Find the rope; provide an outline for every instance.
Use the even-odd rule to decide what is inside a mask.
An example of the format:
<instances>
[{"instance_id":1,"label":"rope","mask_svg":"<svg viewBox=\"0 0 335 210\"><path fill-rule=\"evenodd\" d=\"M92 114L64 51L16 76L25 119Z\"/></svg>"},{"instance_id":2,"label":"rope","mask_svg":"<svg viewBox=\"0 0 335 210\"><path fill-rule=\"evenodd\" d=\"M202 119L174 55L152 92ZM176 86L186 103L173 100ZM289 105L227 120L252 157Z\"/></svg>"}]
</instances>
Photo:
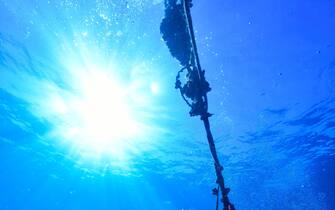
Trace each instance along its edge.
<instances>
[{"instance_id":1,"label":"rope","mask_svg":"<svg viewBox=\"0 0 335 210\"><path fill-rule=\"evenodd\" d=\"M217 196L216 197L216 210L220 209L219 208L219 196L220 186L218 186L218 187L213 189L212 191L213 195Z\"/></svg>"},{"instance_id":2,"label":"rope","mask_svg":"<svg viewBox=\"0 0 335 210\"><path fill-rule=\"evenodd\" d=\"M224 178L222 174L223 168L220 163L217 153L212 133L210 127L209 117L212 115L208 113L208 104L207 93L210 89L206 91L203 90L203 84L199 85L201 95L202 93L201 99L203 107L201 113L201 120L203 121L207 136L207 138L210 149L214 162L215 170L217 178L216 182L219 185L217 189L217 202L216 209L218 210L219 191L221 192L223 207L224 210L235 210L234 205L230 201L228 197L228 192L229 194L230 189L225 187L225 183ZM192 20L190 9L191 5L190 0L183 0L182 2L186 16L187 27L190 35L191 39L193 54L193 58L190 65L198 67L196 68L200 82L201 83L206 81L204 77L204 72L201 67L195 37ZM186 99L181 88L181 94L185 101L186 101L189 106L190 104ZM179 75L181 72L179 70L178 74L177 79L179 79Z\"/></svg>"},{"instance_id":3,"label":"rope","mask_svg":"<svg viewBox=\"0 0 335 210\"><path fill-rule=\"evenodd\" d=\"M219 193L221 192L223 207L224 210L235 210L234 205L229 201L228 194L230 189L225 187L224 178L222 174L223 168L220 163L217 153L214 141L210 127L209 118L211 115L208 111L208 102L207 93L211 90L208 83L205 78L205 71L202 70L198 53L195 37L190 9L192 5L191 0L181 0L181 4L176 2L178 0L165 0L166 12L166 17L162 20L161 27L161 32L166 43L172 55L179 60L180 64L184 67L177 73L175 88L179 90L183 99L191 109L190 114L192 116L201 116L201 120L203 121L211 154L214 161L214 166L217 178L218 187L216 191L217 201L217 210L218 208ZM187 68L186 83L182 85L180 80L180 76Z\"/></svg>"},{"instance_id":4,"label":"rope","mask_svg":"<svg viewBox=\"0 0 335 210\"><path fill-rule=\"evenodd\" d=\"M230 201L228 197L228 192L229 194L230 189L225 187L225 185L224 178L222 174L223 168L221 165L217 155L216 149L213 137L211 132L209 120L208 116L204 116L206 117L202 117L206 131L207 135L207 137L211 153L214 160L214 164L217 178L217 181L216 181L219 186L219 190L221 191L223 206L224 204L224 210L235 210L235 208L233 204Z\"/></svg>"},{"instance_id":5,"label":"rope","mask_svg":"<svg viewBox=\"0 0 335 210\"><path fill-rule=\"evenodd\" d=\"M183 93L182 84L180 80L180 75L184 70L188 68L189 67L184 67L180 70L179 70L176 77L175 88L180 90L180 93L183 99L190 108L192 108L192 106L191 102L188 101Z\"/></svg>"}]
</instances>

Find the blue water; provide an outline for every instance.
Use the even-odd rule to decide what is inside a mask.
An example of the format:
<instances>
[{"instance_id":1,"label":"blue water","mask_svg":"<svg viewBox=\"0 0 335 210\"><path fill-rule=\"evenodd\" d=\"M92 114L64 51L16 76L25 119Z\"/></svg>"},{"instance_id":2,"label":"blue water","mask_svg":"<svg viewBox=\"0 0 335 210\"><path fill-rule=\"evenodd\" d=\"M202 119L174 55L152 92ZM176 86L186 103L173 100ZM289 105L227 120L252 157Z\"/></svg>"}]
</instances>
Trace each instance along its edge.
<instances>
[{"instance_id":1,"label":"blue water","mask_svg":"<svg viewBox=\"0 0 335 210\"><path fill-rule=\"evenodd\" d=\"M174 88L174 80L179 64L171 55L160 35L159 26L164 14L163 0L24 0L0 0L0 210L44 210L48 209L79 210L206 210L215 208L215 197L211 195L211 189L215 187L215 176L211 158L200 119L188 117L188 109ZM195 1L192 10L201 62L212 88L209 97L212 127L227 184L231 189L230 198L238 210L282 209L289 210L335 210L335 1L329 0L268 1L264 0L248 1Z\"/></svg>"}]
</instances>

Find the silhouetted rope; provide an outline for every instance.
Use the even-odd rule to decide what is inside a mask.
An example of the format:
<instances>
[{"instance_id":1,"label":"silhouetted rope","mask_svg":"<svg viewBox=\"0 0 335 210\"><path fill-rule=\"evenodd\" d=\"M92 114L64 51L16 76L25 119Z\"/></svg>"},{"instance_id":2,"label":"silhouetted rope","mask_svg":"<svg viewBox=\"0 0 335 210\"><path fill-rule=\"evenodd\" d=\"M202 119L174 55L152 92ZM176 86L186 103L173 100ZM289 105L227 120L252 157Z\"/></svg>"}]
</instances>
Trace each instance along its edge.
<instances>
[{"instance_id":1,"label":"silhouetted rope","mask_svg":"<svg viewBox=\"0 0 335 210\"><path fill-rule=\"evenodd\" d=\"M175 87L180 90L181 95L184 100L191 109L190 114L192 116L201 116L206 132L209 146L214 163L218 187L213 190L213 194L217 196L216 209L218 210L219 206L219 192L221 192L223 207L224 210L235 210L234 205L229 201L228 194L230 189L225 187L225 182L222 174L223 168L219 160L216 149L210 126L209 118L211 115L208 111L208 104L207 93L211 90L209 84L206 80L204 75L205 71L202 70L196 44L190 8L192 5L191 0L182 0L182 4L177 4L177 0L165 0L166 12L166 16L163 20L161 26L161 31L168 47L172 55L178 59L183 67L177 74ZM180 80L180 75L183 71L188 70L186 75L187 81L183 86Z\"/></svg>"}]
</instances>

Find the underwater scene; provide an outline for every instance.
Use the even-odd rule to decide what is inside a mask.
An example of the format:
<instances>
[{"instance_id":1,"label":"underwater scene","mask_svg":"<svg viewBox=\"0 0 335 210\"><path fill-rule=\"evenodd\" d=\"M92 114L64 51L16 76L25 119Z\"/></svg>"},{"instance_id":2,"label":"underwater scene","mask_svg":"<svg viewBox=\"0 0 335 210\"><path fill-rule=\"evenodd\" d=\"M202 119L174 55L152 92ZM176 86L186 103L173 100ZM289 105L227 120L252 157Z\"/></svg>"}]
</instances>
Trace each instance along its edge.
<instances>
[{"instance_id":1,"label":"underwater scene","mask_svg":"<svg viewBox=\"0 0 335 210\"><path fill-rule=\"evenodd\" d=\"M335 210L335 0L330 0L258 0L252 1L212 0L0 0L0 210L225 210Z\"/></svg>"}]
</instances>

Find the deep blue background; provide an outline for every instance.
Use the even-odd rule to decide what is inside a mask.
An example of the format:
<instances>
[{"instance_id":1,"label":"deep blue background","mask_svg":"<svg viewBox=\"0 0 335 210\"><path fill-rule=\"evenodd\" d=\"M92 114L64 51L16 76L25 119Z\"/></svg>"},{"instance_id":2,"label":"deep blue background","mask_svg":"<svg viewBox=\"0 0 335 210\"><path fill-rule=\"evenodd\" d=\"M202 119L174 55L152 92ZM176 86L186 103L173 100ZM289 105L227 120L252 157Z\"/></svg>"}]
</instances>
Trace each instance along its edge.
<instances>
[{"instance_id":1,"label":"deep blue background","mask_svg":"<svg viewBox=\"0 0 335 210\"><path fill-rule=\"evenodd\" d=\"M215 199L211 194L215 181L212 163L200 121L187 115L188 109L174 89L174 76L180 66L170 55L159 33L159 25L164 13L163 3L159 0L122 0L118 1L98 0L93 1L77 0L42 1L34 0L0 0L0 209L108 209L201 210L214 209ZM210 111L215 114L211 119L220 157L225 168L224 174L231 191L230 196L237 209L272 209L276 210L335 209L335 129L335 0L302 1L274 0L238 1L226 0L194 1L193 16L202 65L213 90L209 95ZM153 139L153 147L130 160L131 169L123 170L98 164L82 163L79 155L71 155L71 150L59 143L61 139L49 137L58 125L55 117L39 107L49 93L44 84L51 84L60 89L71 90L67 81L67 60L77 60L84 63L86 58L98 54L102 60L115 60L122 68L121 72L126 78L132 66L142 62L151 69L143 72L145 78L158 80L162 90L160 96L153 98L154 121L157 126L165 131L164 135Z\"/></svg>"}]
</instances>

